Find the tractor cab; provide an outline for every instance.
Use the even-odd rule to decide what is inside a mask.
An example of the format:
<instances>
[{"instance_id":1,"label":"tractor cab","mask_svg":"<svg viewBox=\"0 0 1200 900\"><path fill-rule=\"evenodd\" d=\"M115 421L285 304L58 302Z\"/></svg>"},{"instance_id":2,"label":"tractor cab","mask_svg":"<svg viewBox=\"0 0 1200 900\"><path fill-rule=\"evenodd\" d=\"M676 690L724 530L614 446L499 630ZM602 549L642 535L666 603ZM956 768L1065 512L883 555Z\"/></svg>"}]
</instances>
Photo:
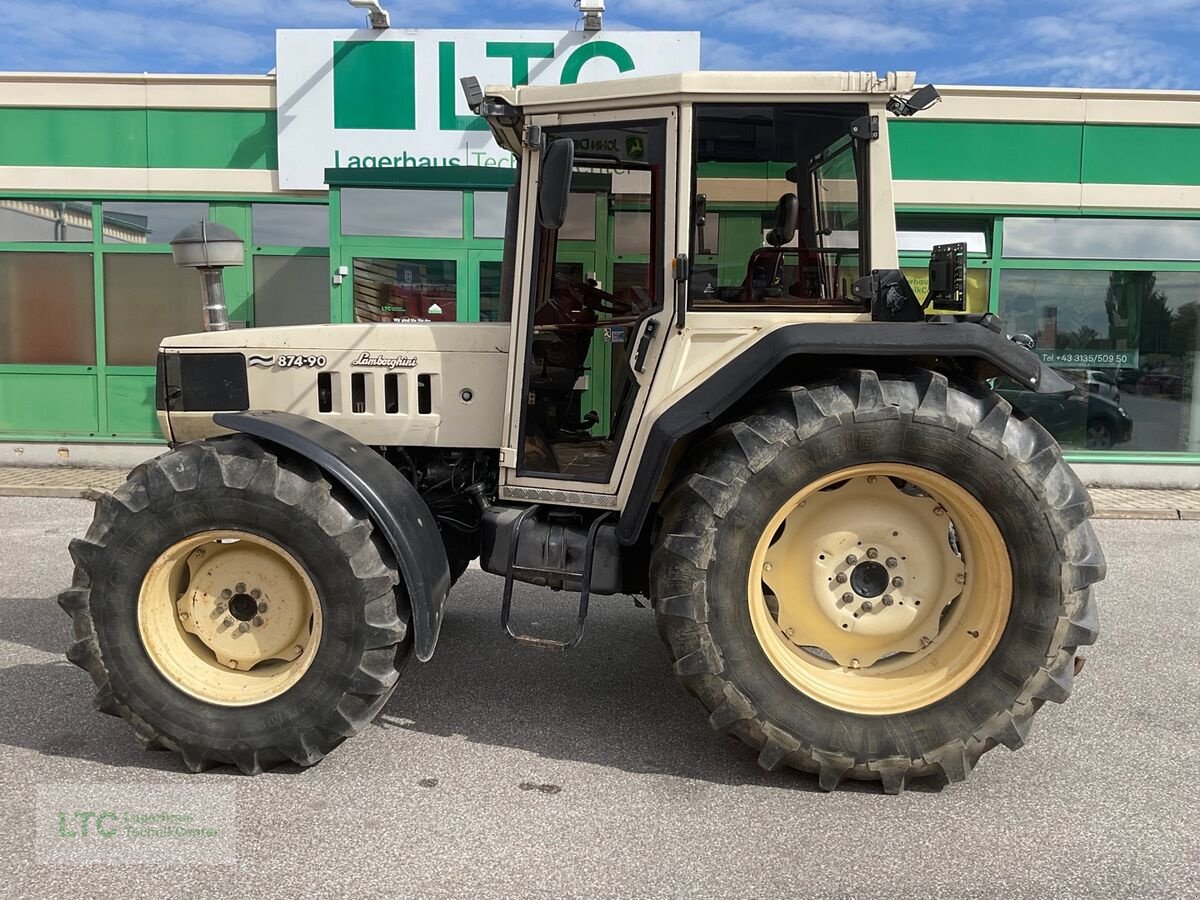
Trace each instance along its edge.
<instances>
[{"instance_id":1,"label":"tractor cab","mask_svg":"<svg viewBox=\"0 0 1200 900\"><path fill-rule=\"evenodd\" d=\"M502 318L511 318L509 399L501 464L501 497L539 498L567 488L582 506L611 507L632 488L630 460L641 454L651 424L643 413L716 361L782 323L870 320L870 300L855 294L854 284L874 270L895 269L897 260L886 123L889 103L912 87L912 74L822 73L691 73L582 86L484 89L465 78L468 103L488 121L498 140L517 156L520 176L510 199ZM571 207L585 192L605 206L607 228L586 236L571 229Z\"/></svg>"}]
</instances>

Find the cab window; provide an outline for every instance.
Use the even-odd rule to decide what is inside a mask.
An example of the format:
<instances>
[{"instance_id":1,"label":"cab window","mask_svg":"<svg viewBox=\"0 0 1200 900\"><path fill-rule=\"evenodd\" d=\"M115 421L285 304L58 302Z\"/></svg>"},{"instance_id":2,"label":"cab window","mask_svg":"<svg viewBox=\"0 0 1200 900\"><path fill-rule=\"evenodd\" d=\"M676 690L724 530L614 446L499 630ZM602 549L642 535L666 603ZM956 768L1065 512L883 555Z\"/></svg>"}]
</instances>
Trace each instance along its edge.
<instances>
[{"instance_id":1,"label":"cab window","mask_svg":"<svg viewBox=\"0 0 1200 900\"><path fill-rule=\"evenodd\" d=\"M853 104L701 105L695 111L692 268L688 304L695 309L831 305L862 305L851 296L852 283L865 271L868 205L865 201L865 171L869 144L850 138L850 124L868 112L865 106Z\"/></svg>"}]
</instances>

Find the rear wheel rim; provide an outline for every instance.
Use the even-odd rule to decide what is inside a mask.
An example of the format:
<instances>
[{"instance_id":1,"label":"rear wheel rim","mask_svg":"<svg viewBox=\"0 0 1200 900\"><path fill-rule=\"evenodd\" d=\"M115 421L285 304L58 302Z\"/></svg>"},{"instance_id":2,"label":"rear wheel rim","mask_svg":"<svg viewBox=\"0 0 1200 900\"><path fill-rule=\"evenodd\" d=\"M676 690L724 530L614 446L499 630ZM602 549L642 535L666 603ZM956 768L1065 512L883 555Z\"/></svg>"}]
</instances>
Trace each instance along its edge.
<instances>
[{"instance_id":1,"label":"rear wheel rim","mask_svg":"<svg viewBox=\"0 0 1200 900\"><path fill-rule=\"evenodd\" d=\"M243 531L224 530L202 532L173 544L158 557L146 573L138 596L138 622L140 639L153 665L174 687L197 699L220 706L246 706L268 701L290 690L310 668L321 638L322 616L318 594L307 572L289 552L266 538Z\"/></svg>"},{"instance_id":2,"label":"rear wheel rim","mask_svg":"<svg viewBox=\"0 0 1200 900\"><path fill-rule=\"evenodd\" d=\"M1007 547L994 521L974 495L942 474L908 464L876 463L844 468L810 483L781 506L762 532L751 561L748 592L752 626L761 648L774 668L796 689L827 706L864 715L896 714L926 707L946 697L970 680L993 653L1008 621L1012 595L1012 572Z\"/></svg>"}]
</instances>

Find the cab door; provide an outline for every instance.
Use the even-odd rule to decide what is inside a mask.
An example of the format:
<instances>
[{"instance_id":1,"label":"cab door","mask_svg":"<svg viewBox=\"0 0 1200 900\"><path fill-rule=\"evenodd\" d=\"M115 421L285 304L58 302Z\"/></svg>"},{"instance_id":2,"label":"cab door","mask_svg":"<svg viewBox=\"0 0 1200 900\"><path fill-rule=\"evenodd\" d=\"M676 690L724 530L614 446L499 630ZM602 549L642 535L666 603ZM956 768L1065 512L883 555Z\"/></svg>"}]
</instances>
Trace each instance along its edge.
<instances>
[{"instance_id":1,"label":"cab door","mask_svg":"<svg viewBox=\"0 0 1200 900\"><path fill-rule=\"evenodd\" d=\"M570 192L591 198L597 220L593 234L566 233L541 226L536 215L539 177L525 180L511 354L515 364L510 379L506 446L502 454L500 497L601 507L615 507L617 488L628 461L631 439L645 402L673 310L674 287L672 277L678 189L678 114L675 108L661 107L608 113L531 117L526 124L539 126L544 142L571 140L576 151ZM536 146L524 152L523 171L538 174L543 150Z\"/></svg>"}]
</instances>

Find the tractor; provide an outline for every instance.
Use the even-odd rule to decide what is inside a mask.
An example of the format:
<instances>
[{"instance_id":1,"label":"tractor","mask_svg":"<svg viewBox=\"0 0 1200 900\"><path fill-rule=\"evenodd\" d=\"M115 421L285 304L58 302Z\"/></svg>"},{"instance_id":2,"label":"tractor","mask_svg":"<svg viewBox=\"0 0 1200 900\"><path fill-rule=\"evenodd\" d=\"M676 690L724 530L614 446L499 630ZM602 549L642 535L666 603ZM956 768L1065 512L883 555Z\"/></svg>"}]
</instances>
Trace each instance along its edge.
<instances>
[{"instance_id":1,"label":"tractor","mask_svg":"<svg viewBox=\"0 0 1200 900\"><path fill-rule=\"evenodd\" d=\"M935 87L914 88L913 73L698 73L575 85L487 88L464 78L468 104L513 156L499 294L489 322L373 319L365 295L357 323L210 331L164 339L157 360L157 410L170 450L133 470L124 486L99 500L87 536L71 542L75 581L58 599L75 626L68 658L93 676L99 710L127 719L143 747L177 752L190 772L228 763L251 775L286 762L308 767L371 722L394 693L407 662L432 658L452 585L471 563L501 578L499 624L519 643L540 650L567 650L583 637L589 601L617 594L647 597L678 682L703 705L712 728L752 747L762 768L804 770L828 791L846 779L876 781L889 794L922 777L962 781L991 747L1020 748L1041 705L1065 700L1099 624L1090 586L1104 578L1104 559L1090 524L1091 500L1047 431L996 391L998 382L1037 394L1065 394L1073 387L992 314L966 311L964 244L934 246L923 299L899 268L888 125L938 102ZM573 634L524 634L512 619L514 582L545 586L579 599ZM571 224L581 196L592 226Z\"/></svg>"}]
</instances>

